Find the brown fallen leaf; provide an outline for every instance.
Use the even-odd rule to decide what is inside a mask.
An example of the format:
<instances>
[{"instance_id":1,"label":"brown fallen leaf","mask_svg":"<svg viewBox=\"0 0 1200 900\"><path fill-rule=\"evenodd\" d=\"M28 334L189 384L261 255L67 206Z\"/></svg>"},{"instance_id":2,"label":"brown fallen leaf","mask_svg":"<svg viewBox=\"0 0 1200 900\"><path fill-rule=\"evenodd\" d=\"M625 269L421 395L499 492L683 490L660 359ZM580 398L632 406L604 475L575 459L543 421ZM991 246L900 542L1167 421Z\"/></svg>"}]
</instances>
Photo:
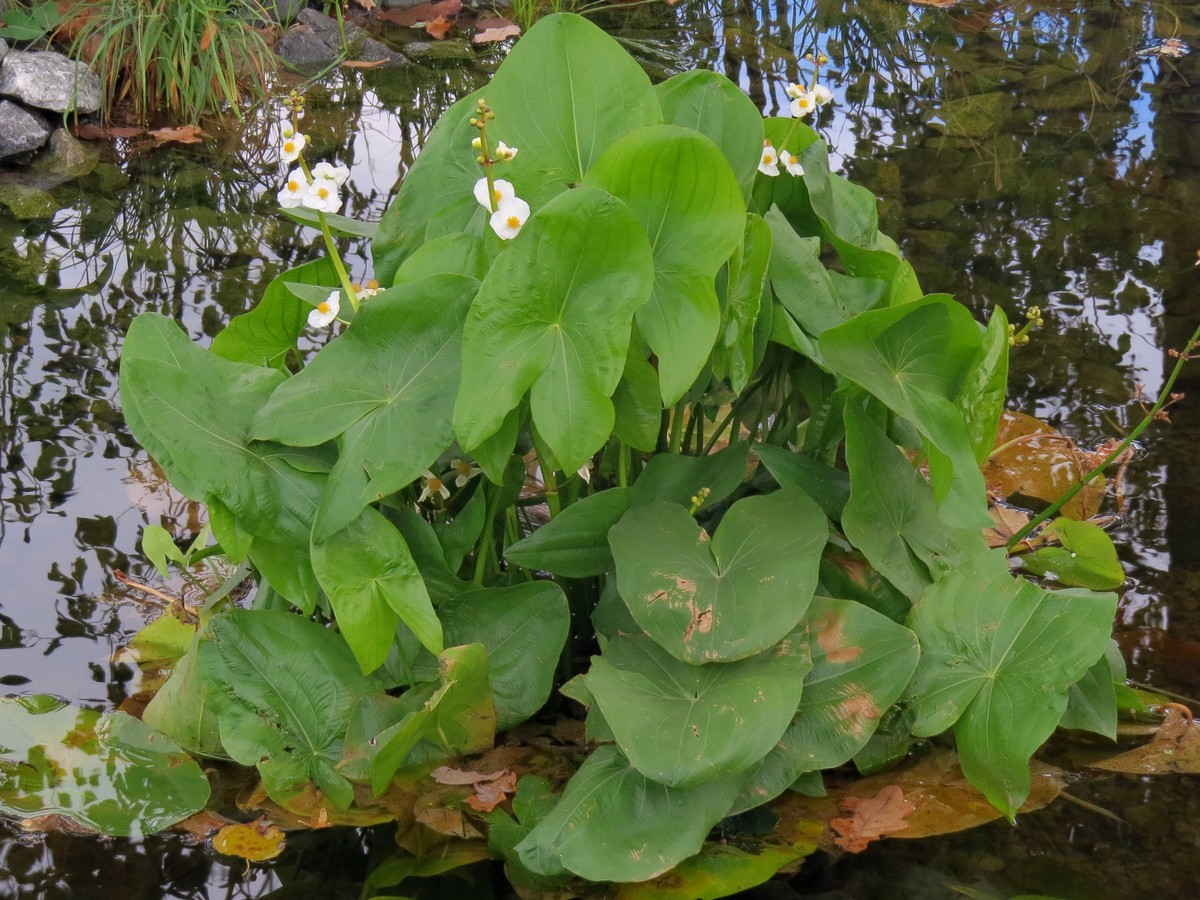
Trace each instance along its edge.
<instances>
[{"instance_id":1,"label":"brown fallen leaf","mask_svg":"<svg viewBox=\"0 0 1200 900\"><path fill-rule=\"evenodd\" d=\"M367 69L376 68L385 65L388 61L387 59L369 60L343 60L340 64L342 67L356 69Z\"/></svg>"},{"instance_id":2,"label":"brown fallen leaf","mask_svg":"<svg viewBox=\"0 0 1200 900\"><path fill-rule=\"evenodd\" d=\"M911 4L940 8L947 8L956 5L959 0L909 0Z\"/></svg>"},{"instance_id":3,"label":"brown fallen leaf","mask_svg":"<svg viewBox=\"0 0 1200 900\"><path fill-rule=\"evenodd\" d=\"M105 140L115 138L121 138L125 139L144 134L146 129L135 126L101 126L90 123L78 123L73 130L74 137L84 140Z\"/></svg>"},{"instance_id":4,"label":"brown fallen leaf","mask_svg":"<svg viewBox=\"0 0 1200 900\"><path fill-rule=\"evenodd\" d=\"M67 816L56 814L49 814L20 820L19 825L22 830L28 832L53 832L71 835L96 835L95 831Z\"/></svg>"},{"instance_id":5,"label":"brown fallen leaf","mask_svg":"<svg viewBox=\"0 0 1200 900\"><path fill-rule=\"evenodd\" d=\"M376 14L376 18L396 25L408 27L417 27L439 17L451 18L457 16L462 10L462 0L440 0L440 2L427 2L405 9L381 10Z\"/></svg>"},{"instance_id":6,"label":"brown fallen leaf","mask_svg":"<svg viewBox=\"0 0 1200 900\"><path fill-rule=\"evenodd\" d=\"M1029 517L1025 512L1009 507L993 503L989 508L989 513L995 523L994 527L984 529L984 535L989 547L994 548L1006 546L1008 540L1029 522Z\"/></svg>"},{"instance_id":7,"label":"brown fallen leaf","mask_svg":"<svg viewBox=\"0 0 1200 900\"><path fill-rule=\"evenodd\" d=\"M190 843L201 843L221 828L234 823L207 810L203 810L190 817L173 825L171 830L181 832L188 836L186 840Z\"/></svg>"},{"instance_id":8,"label":"brown fallen leaf","mask_svg":"<svg viewBox=\"0 0 1200 900\"><path fill-rule=\"evenodd\" d=\"M160 142L175 142L185 144L198 143L209 136L196 125L189 124L176 127L166 127L149 131L148 134Z\"/></svg>"},{"instance_id":9,"label":"brown fallen leaf","mask_svg":"<svg viewBox=\"0 0 1200 900\"><path fill-rule=\"evenodd\" d=\"M213 847L217 852L229 856L234 856L251 861L263 861L277 856L284 850L285 838L283 830L261 817L251 822L227 825L221 828L213 838Z\"/></svg>"},{"instance_id":10,"label":"brown fallen leaf","mask_svg":"<svg viewBox=\"0 0 1200 900\"><path fill-rule=\"evenodd\" d=\"M520 27L508 19L496 17L480 19L475 22L476 33L473 38L473 43L480 44L497 42L521 35Z\"/></svg>"},{"instance_id":11,"label":"brown fallen leaf","mask_svg":"<svg viewBox=\"0 0 1200 900\"><path fill-rule=\"evenodd\" d=\"M1115 772L1142 775L1175 774L1200 774L1200 727L1187 707L1177 703L1167 704L1167 713L1161 725L1150 742L1144 745L1101 761L1091 763L1090 767Z\"/></svg>"},{"instance_id":12,"label":"brown fallen leaf","mask_svg":"<svg viewBox=\"0 0 1200 900\"><path fill-rule=\"evenodd\" d=\"M872 841L908 828L909 824L904 817L916 809L915 805L905 799L903 790L898 785L888 785L881 789L875 797L866 799L854 796L844 797L840 804L843 811L852 814L847 818L833 818L829 825L838 833L833 842L851 852L861 852Z\"/></svg>"},{"instance_id":13,"label":"brown fallen leaf","mask_svg":"<svg viewBox=\"0 0 1200 900\"><path fill-rule=\"evenodd\" d=\"M443 40L454 27L453 23L442 14L428 21L425 25L425 30L428 35L436 40Z\"/></svg>"},{"instance_id":14,"label":"brown fallen leaf","mask_svg":"<svg viewBox=\"0 0 1200 900\"><path fill-rule=\"evenodd\" d=\"M506 800L508 796L516 791L517 775L510 771L493 780L474 784L475 793L467 798L468 805L477 811L484 812L491 812L498 805Z\"/></svg>"},{"instance_id":15,"label":"brown fallen leaf","mask_svg":"<svg viewBox=\"0 0 1200 900\"><path fill-rule=\"evenodd\" d=\"M414 820L436 833L460 839L472 839L482 837L482 833L468 820L462 811L456 809L438 806L425 806L419 800L415 808Z\"/></svg>"},{"instance_id":16,"label":"brown fallen leaf","mask_svg":"<svg viewBox=\"0 0 1200 900\"><path fill-rule=\"evenodd\" d=\"M372 0L352 0L355 4L363 9L368 10L375 9L378 5Z\"/></svg>"}]
</instances>

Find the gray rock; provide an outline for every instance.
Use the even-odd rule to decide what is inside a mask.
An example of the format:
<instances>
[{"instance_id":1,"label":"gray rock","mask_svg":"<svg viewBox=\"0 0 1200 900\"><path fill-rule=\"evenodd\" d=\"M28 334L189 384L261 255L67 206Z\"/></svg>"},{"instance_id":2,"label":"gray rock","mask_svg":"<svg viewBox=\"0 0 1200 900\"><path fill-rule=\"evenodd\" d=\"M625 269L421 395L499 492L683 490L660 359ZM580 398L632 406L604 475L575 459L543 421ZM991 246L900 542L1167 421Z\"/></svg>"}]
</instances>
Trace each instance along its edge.
<instances>
[{"instance_id":1,"label":"gray rock","mask_svg":"<svg viewBox=\"0 0 1200 900\"><path fill-rule=\"evenodd\" d=\"M403 44L406 56L425 64L441 62L449 63L471 61L475 60L475 54L464 42L456 40L446 40L442 41L416 41Z\"/></svg>"},{"instance_id":2,"label":"gray rock","mask_svg":"<svg viewBox=\"0 0 1200 900\"><path fill-rule=\"evenodd\" d=\"M394 51L382 42L372 38L365 38L357 48L355 55L356 59L368 62L384 61L381 68L400 68L411 66L412 62L400 53Z\"/></svg>"},{"instance_id":3,"label":"gray rock","mask_svg":"<svg viewBox=\"0 0 1200 900\"><path fill-rule=\"evenodd\" d=\"M340 47L331 46L322 36L306 25L294 25L281 36L276 47L276 53L288 64L302 71L316 71L324 68L336 60L340 53Z\"/></svg>"},{"instance_id":4,"label":"gray rock","mask_svg":"<svg viewBox=\"0 0 1200 900\"><path fill-rule=\"evenodd\" d=\"M26 105L60 113L73 110L83 114L95 112L100 108L101 95L99 78L85 64L71 60L61 54L53 52L27 52L9 51L0 68L0 95L15 98Z\"/></svg>"},{"instance_id":5,"label":"gray rock","mask_svg":"<svg viewBox=\"0 0 1200 900\"><path fill-rule=\"evenodd\" d=\"M276 47L276 53L292 66L303 71L319 71L344 54L347 58L374 62L384 60L384 67L395 68L411 65L408 59L392 50L381 42L370 37L364 29L351 23L345 23L344 30L335 19L311 9L303 9L297 17L297 22L283 34Z\"/></svg>"},{"instance_id":6,"label":"gray rock","mask_svg":"<svg viewBox=\"0 0 1200 900\"><path fill-rule=\"evenodd\" d=\"M52 130L43 117L7 100L0 100L0 161L36 150L43 146Z\"/></svg>"},{"instance_id":7,"label":"gray rock","mask_svg":"<svg viewBox=\"0 0 1200 900\"><path fill-rule=\"evenodd\" d=\"M340 26L336 19L325 15L311 8L307 8L299 12L296 22L308 26L321 35L331 34L340 46L343 34L346 43L352 43L361 39L366 36L366 32L361 27L349 22L343 22Z\"/></svg>"},{"instance_id":8,"label":"gray rock","mask_svg":"<svg viewBox=\"0 0 1200 900\"><path fill-rule=\"evenodd\" d=\"M98 165L99 154L96 149L77 140L63 128L58 128L51 135L45 150L37 156L30 167L33 171L51 176L56 180L67 180L88 174Z\"/></svg>"},{"instance_id":9,"label":"gray rock","mask_svg":"<svg viewBox=\"0 0 1200 900\"><path fill-rule=\"evenodd\" d=\"M9 48L6 42L3 38L0 38L0 60L1 62L10 49ZM3 6L0 4L0 13L3 13ZM3 0L0 0L1 4Z\"/></svg>"},{"instance_id":10,"label":"gray rock","mask_svg":"<svg viewBox=\"0 0 1200 900\"><path fill-rule=\"evenodd\" d=\"M405 10L416 6L429 0L380 0L379 5L385 9L396 9Z\"/></svg>"},{"instance_id":11,"label":"gray rock","mask_svg":"<svg viewBox=\"0 0 1200 900\"><path fill-rule=\"evenodd\" d=\"M269 17L276 23L288 25L295 21L300 12L305 8L306 0L268 0L263 5Z\"/></svg>"}]
</instances>

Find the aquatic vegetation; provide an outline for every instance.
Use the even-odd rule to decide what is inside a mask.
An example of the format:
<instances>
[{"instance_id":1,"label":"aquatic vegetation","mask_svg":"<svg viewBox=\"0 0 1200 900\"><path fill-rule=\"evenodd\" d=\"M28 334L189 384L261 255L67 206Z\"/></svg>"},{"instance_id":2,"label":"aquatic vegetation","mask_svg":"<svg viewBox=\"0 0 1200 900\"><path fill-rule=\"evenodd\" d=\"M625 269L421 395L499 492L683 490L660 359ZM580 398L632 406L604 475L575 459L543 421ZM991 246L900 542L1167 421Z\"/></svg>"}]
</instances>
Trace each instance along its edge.
<instances>
[{"instance_id":1,"label":"aquatic vegetation","mask_svg":"<svg viewBox=\"0 0 1200 900\"><path fill-rule=\"evenodd\" d=\"M255 609L237 609L218 592L201 613L144 721L193 753L257 768L263 809L312 824L389 821L414 793L437 815L417 820L427 838L485 832L515 881L539 890L574 879L641 883L667 872L705 871L711 829L731 815L770 805L779 819L757 851L733 848L761 880L812 849L822 821L794 813L798 793L820 793L822 772L852 763L893 782L845 796L838 838L855 847L899 829L912 802L891 769L919 738L952 733L963 772L1001 814L1012 817L1035 793L1028 760L1060 723L1113 733L1121 672L1107 652L1119 575L1103 531L1054 525L1063 550L1084 557L1086 583L1049 555L1040 559L1066 590L1012 575L1004 549L990 549L983 530L993 525L980 467L995 449L1012 336L1000 311L984 328L949 296L923 293L914 272L877 227L874 196L830 172L825 142L798 118L767 119L724 77L691 71L654 87L616 44L579 18L552 17L530 30L483 93L463 98L438 123L374 236L379 293L356 292L336 255L278 277L259 304L202 350L168 318L144 314L130 327L121 367L123 405L133 432L184 494L205 504L222 553L258 581ZM345 328L306 362L297 358L296 339L333 293L349 301ZM583 726L545 753L520 726L542 710ZM525 207L507 238L491 223L520 193ZM334 251L340 216L315 208L313 218ZM467 781L445 782L448 761L476 753ZM514 145L490 145L480 121Z\"/></svg>"}]
</instances>

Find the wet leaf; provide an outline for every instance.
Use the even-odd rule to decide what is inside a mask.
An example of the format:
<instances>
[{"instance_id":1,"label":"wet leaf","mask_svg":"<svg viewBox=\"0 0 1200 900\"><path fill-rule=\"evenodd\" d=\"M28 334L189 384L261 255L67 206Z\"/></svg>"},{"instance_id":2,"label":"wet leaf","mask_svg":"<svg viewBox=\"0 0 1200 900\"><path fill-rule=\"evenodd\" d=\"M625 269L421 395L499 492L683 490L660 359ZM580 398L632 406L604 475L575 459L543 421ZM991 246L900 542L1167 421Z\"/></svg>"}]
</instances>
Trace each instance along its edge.
<instances>
[{"instance_id":1,"label":"wet leaf","mask_svg":"<svg viewBox=\"0 0 1200 900\"><path fill-rule=\"evenodd\" d=\"M1135 749L1097 762L1089 763L1091 767L1110 771L1142 775L1175 774L1200 774L1200 723L1193 719L1190 710L1179 704L1169 704L1166 716L1151 742Z\"/></svg>"},{"instance_id":2,"label":"wet leaf","mask_svg":"<svg viewBox=\"0 0 1200 900\"><path fill-rule=\"evenodd\" d=\"M511 37L518 37L521 33L520 27L506 18L482 18L476 21L475 26L477 30L473 38L474 43L479 44L503 41Z\"/></svg>"},{"instance_id":3,"label":"wet leaf","mask_svg":"<svg viewBox=\"0 0 1200 900\"><path fill-rule=\"evenodd\" d=\"M475 784L475 793L468 797L467 802L475 811L490 812L500 803L505 801L508 795L515 791L517 780L515 773L505 772L495 779Z\"/></svg>"},{"instance_id":4,"label":"wet leaf","mask_svg":"<svg viewBox=\"0 0 1200 900\"><path fill-rule=\"evenodd\" d=\"M115 836L137 836L161 831L203 809L210 795L210 784L198 765L174 741L127 714L79 708L45 695L0 698L0 813L21 818L59 816L92 831Z\"/></svg>"},{"instance_id":5,"label":"wet leaf","mask_svg":"<svg viewBox=\"0 0 1200 900\"><path fill-rule=\"evenodd\" d=\"M252 822L227 825L221 828L213 838L213 846L216 851L225 855L237 857L256 862L274 858L283 852L285 841L283 829L260 818Z\"/></svg>"},{"instance_id":6,"label":"wet leaf","mask_svg":"<svg viewBox=\"0 0 1200 900\"><path fill-rule=\"evenodd\" d=\"M1061 497L1094 462L1067 437L1039 420L1021 413L1006 411L1002 415L996 438L996 447L984 465L984 477L990 489L1003 498L1028 497L1049 504ZM1062 508L1062 515L1074 519L1089 519L1097 513L1105 492L1105 479L1099 476Z\"/></svg>"},{"instance_id":7,"label":"wet leaf","mask_svg":"<svg viewBox=\"0 0 1200 900\"><path fill-rule=\"evenodd\" d=\"M894 784L883 787L874 797L865 799L858 796L845 796L840 803L842 811L851 815L832 819L830 825L837 833L834 843L851 852L862 852L872 840L907 829L909 825L905 817L916 809L915 805L905 799L903 790Z\"/></svg>"},{"instance_id":8,"label":"wet leaf","mask_svg":"<svg viewBox=\"0 0 1200 900\"><path fill-rule=\"evenodd\" d=\"M1056 518L1043 530L1042 536L1060 541L1062 546L1044 547L1035 551L1020 555L1018 559L1023 567L1034 574L1048 576L1067 586L1085 587L1095 590L1117 589L1124 584L1125 574L1118 559L1115 546L1106 531L1092 523L1065 518Z\"/></svg>"},{"instance_id":9,"label":"wet leaf","mask_svg":"<svg viewBox=\"0 0 1200 900\"><path fill-rule=\"evenodd\" d=\"M1020 510L998 504L994 504L989 507L989 512L995 525L984 530L985 539L990 548L1006 547L1008 540L1029 522L1030 518L1028 514Z\"/></svg>"},{"instance_id":10,"label":"wet leaf","mask_svg":"<svg viewBox=\"0 0 1200 900\"><path fill-rule=\"evenodd\" d=\"M438 17L455 17L462 11L462 0L440 0L440 2L426 2L417 4L404 9L383 9L376 13L375 18L397 25L409 27L419 26Z\"/></svg>"}]
</instances>

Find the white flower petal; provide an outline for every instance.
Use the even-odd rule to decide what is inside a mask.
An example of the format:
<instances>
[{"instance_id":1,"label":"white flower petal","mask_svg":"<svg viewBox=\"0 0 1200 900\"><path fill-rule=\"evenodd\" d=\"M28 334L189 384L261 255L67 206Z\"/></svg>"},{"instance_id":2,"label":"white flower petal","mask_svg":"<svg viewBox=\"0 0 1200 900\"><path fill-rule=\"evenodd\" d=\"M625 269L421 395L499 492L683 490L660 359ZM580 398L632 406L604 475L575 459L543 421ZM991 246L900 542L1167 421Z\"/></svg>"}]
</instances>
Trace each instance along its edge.
<instances>
[{"instance_id":1,"label":"white flower petal","mask_svg":"<svg viewBox=\"0 0 1200 900\"><path fill-rule=\"evenodd\" d=\"M294 162L301 154L307 142L307 136L298 133L284 139L280 149L280 157L283 162Z\"/></svg>"},{"instance_id":2,"label":"white flower petal","mask_svg":"<svg viewBox=\"0 0 1200 900\"><path fill-rule=\"evenodd\" d=\"M512 160L517 154L518 148L508 146L502 141L497 143L496 154L496 158L502 160Z\"/></svg>"},{"instance_id":3,"label":"white flower petal","mask_svg":"<svg viewBox=\"0 0 1200 900\"><path fill-rule=\"evenodd\" d=\"M310 312L308 318L308 324L315 328L321 328L329 325L336 319L340 308L340 291L335 290L330 293L329 297Z\"/></svg>"},{"instance_id":4,"label":"white flower petal","mask_svg":"<svg viewBox=\"0 0 1200 900\"><path fill-rule=\"evenodd\" d=\"M490 217L489 224L498 236L505 240L514 238L530 215L530 207L526 202L514 196L500 202L496 211Z\"/></svg>"},{"instance_id":5,"label":"white flower petal","mask_svg":"<svg viewBox=\"0 0 1200 900\"><path fill-rule=\"evenodd\" d=\"M818 107L826 105L833 100L833 95L829 88L824 85L817 84L811 92L814 101Z\"/></svg>"},{"instance_id":6,"label":"white flower petal","mask_svg":"<svg viewBox=\"0 0 1200 900\"><path fill-rule=\"evenodd\" d=\"M335 166L327 162L322 161L316 164L312 169L312 173L314 181L321 179L328 179L333 181L339 186L343 185L347 179L349 174L349 169L345 166Z\"/></svg>"},{"instance_id":7,"label":"white flower petal","mask_svg":"<svg viewBox=\"0 0 1200 900\"><path fill-rule=\"evenodd\" d=\"M279 191L277 196L280 206L287 208L294 208L300 206L309 186L308 179L302 169L297 168L290 172L284 188Z\"/></svg>"},{"instance_id":8,"label":"white flower petal","mask_svg":"<svg viewBox=\"0 0 1200 900\"><path fill-rule=\"evenodd\" d=\"M785 88L785 92L789 98L796 99L805 92L804 86L793 83L788 83Z\"/></svg>"},{"instance_id":9,"label":"white flower petal","mask_svg":"<svg viewBox=\"0 0 1200 900\"><path fill-rule=\"evenodd\" d=\"M338 213L342 207L337 183L331 178L313 179L302 199L302 203L306 207L329 213Z\"/></svg>"},{"instance_id":10,"label":"white flower petal","mask_svg":"<svg viewBox=\"0 0 1200 900\"><path fill-rule=\"evenodd\" d=\"M764 141L762 153L758 167L758 171L763 174L772 177L779 175L778 162L778 158L770 141Z\"/></svg>"},{"instance_id":11,"label":"white flower petal","mask_svg":"<svg viewBox=\"0 0 1200 900\"><path fill-rule=\"evenodd\" d=\"M794 176L803 176L804 172L803 166L800 164L799 157L784 149L780 154L780 158L784 165L788 173Z\"/></svg>"},{"instance_id":12,"label":"white flower petal","mask_svg":"<svg viewBox=\"0 0 1200 900\"><path fill-rule=\"evenodd\" d=\"M497 207L507 200L515 199L515 189L511 183L502 179L495 179L492 184ZM473 193L479 203L486 209L490 211L494 208L489 200L487 181L486 177L478 180L474 186Z\"/></svg>"},{"instance_id":13,"label":"white flower petal","mask_svg":"<svg viewBox=\"0 0 1200 900\"><path fill-rule=\"evenodd\" d=\"M816 108L816 102L811 92L803 92L801 95L794 99L790 105L790 110L793 116L799 118L804 118L813 112Z\"/></svg>"}]
</instances>

